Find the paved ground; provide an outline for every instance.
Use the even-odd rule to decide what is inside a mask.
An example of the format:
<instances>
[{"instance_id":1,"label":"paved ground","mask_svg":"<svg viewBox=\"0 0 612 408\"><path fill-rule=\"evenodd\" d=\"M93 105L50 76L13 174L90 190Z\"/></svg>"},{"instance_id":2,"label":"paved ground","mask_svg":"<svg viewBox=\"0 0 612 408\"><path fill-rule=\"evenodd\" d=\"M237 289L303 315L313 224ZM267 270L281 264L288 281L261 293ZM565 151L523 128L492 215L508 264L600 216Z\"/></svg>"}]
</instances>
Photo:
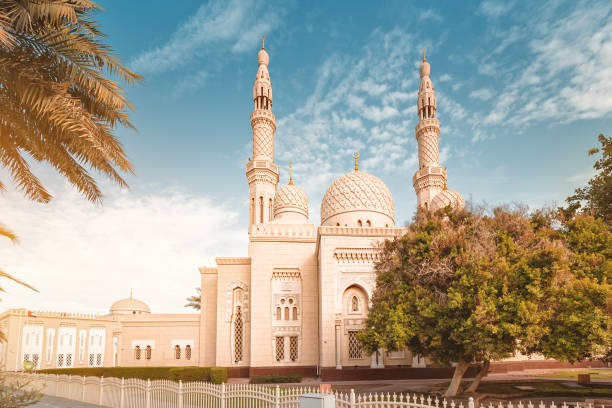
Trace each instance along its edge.
<instances>
[{"instance_id":1,"label":"paved ground","mask_svg":"<svg viewBox=\"0 0 612 408\"><path fill-rule=\"evenodd\" d=\"M67 399L45 395L38 403L31 406L31 407L42 408L92 408L99 407L99 405L96 405Z\"/></svg>"}]
</instances>

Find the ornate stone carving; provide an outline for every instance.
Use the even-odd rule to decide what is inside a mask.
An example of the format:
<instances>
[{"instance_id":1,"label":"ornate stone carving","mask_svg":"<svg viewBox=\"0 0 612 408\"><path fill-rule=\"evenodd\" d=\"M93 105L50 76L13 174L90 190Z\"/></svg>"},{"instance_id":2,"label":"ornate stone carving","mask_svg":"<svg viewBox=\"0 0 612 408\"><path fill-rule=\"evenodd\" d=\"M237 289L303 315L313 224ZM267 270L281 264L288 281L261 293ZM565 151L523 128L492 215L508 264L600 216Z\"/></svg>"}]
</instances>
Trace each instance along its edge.
<instances>
[{"instance_id":1,"label":"ornate stone carving","mask_svg":"<svg viewBox=\"0 0 612 408\"><path fill-rule=\"evenodd\" d=\"M283 187L277 191L274 197L274 202L273 206L274 216L276 219L277 214L284 209L289 209L300 213L308 217L308 200L304 191L300 188L292 184Z\"/></svg>"},{"instance_id":2,"label":"ornate stone carving","mask_svg":"<svg viewBox=\"0 0 612 408\"><path fill-rule=\"evenodd\" d=\"M394 220L394 203L390 192L384 183L379 179L371 174L359 171L355 171L344 175L332 183L325 193L321 206L321 223L323 224L325 220L337 214L349 211L369 210L382 213Z\"/></svg>"}]
</instances>

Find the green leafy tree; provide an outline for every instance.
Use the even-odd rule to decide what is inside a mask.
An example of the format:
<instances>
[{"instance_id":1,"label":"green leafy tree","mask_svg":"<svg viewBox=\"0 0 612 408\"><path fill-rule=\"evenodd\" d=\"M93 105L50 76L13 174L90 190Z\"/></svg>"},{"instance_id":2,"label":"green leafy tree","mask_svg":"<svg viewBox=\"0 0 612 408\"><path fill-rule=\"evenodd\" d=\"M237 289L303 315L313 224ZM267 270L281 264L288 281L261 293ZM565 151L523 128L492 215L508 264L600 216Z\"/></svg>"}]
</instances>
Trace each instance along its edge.
<instances>
[{"instance_id":1,"label":"green leafy tree","mask_svg":"<svg viewBox=\"0 0 612 408\"><path fill-rule=\"evenodd\" d=\"M448 209L434 213L420 211L404 236L383 244L380 262L376 264L377 284L369 317L360 338L365 348L371 352L381 347L393 350L408 349L442 364L456 363L455 371L446 396L456 396L464 373L472 362L482 362L482 370L468 391L475 391L491 360L506 358L517 352L541 352L548 356L571 361L582 358L588 345L604 342L609 322L604 316L606 288L593 281L576 283L571 268L572 262L578 262L566 244L563 232L552 227L554 220L550 212L539 212L528 217L524 209L495 209L491 216L466 211L454 212ZM574 325L566 311L590 308L598 309L584 326ZM555 313L554 308L564 304L564 311ZM537 346L544 337L548 340L545 347ZM572 346L560 347L565 338ZM574 332L570 334L563 331L571 327ZM556 345L552 335L561 339ZM565 299L550 299L554 295Z\"/></svg>"},{"instance_id":2,"label":"green leafy tree","mask_svg":"<svg viewBox=\"0 0 612 408\"><path fill-rule=\"evenodd\" d=\"M559 209L566 219L571 219L575 213L584 213L604 220L609 226L612 225L612 137L606 137L600 133L598 140L601 146L588 151L589 156L601 153L600 159L596 161L593 167L597 172L595 176L589 180L586 187L579 188L575 190L574 194L566 199L567 207L560 207Z\"/></svg>"}]
</instances>

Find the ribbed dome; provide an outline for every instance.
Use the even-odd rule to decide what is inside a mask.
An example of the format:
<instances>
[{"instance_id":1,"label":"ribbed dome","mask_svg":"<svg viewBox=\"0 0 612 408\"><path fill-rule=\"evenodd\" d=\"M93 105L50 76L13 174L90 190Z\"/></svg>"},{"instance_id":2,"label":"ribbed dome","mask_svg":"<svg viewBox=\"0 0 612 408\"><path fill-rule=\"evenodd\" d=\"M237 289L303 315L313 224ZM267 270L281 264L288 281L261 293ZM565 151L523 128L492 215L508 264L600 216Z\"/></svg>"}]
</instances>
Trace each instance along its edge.
<instances>
[{"instance_id":1,"label":"ribbed dome","mask_svg":"<svg viewBox=\"0 0 612 408\"><path fill-rule=\"evenodd\" d=\"M113 303L110 309L110 314L139 314L143 313L150 314L150 310L148 306L143 302L134 298L130 297L130 298L121 299Z\"/></svg>"},{"instance_id":2,"label":"ribbed dome","mask_svg":"<svg viewBox=\"0 0 612 408\"><path fill-rule=\"evenodd\" d=\"M290 184L281 188L275 193L273 205L273 211L274 219L279 218L284 213L297 213L303 215L307 220L308 216L308 200L304 191L300 188L292 184Z\"/></svg>"},{"instance_id":3,"label":"ribbed dome","mask_svg":"<svg viewBox=\"0 0 612 408\"><path fill-rule=\"evenodd\" d=\"M393 226L394 222L394 206L391 194L385 184L378 178L366 172L357 171L348 173L334 181L326 191L321 204L321 225ZM347 215L343 217L336 217L345 214Z\"/></svg>"},{"instance_id":4,"label":"ribbed dome","mask_svg":"<svg viewBox=\"0 0 612 408\"><path fill-rule=\"evenodd\" d=\"M437 194L432 201L430 207L431 211L436 211L449 205L454 209L463 209L465 205L464 199L459 192L452 190L443 190Z\"/></svg>"}]
</instances>

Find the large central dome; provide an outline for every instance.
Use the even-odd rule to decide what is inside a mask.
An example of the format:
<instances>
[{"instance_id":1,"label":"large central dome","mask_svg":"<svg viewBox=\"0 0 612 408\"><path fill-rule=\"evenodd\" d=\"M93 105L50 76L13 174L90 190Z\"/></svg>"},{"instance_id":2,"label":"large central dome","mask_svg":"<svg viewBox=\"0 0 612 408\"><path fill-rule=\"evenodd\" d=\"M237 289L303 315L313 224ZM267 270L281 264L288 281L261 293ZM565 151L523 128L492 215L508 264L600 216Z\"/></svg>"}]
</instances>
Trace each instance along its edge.
<instances>
[{"instance_id":1,"label":"large central dome","mask_svg":"<svg viewBox=\"0 0 612 408\"><path fill-rule=\"evenodd\" d=\"M333 182L327 190L323 198L321 206L321 225L339 226L388 227L394 226L394 206L391 194L385 184L379 179L371 174L359 171L355 171L346 174Z\"/></svg>"}]
</instances>

